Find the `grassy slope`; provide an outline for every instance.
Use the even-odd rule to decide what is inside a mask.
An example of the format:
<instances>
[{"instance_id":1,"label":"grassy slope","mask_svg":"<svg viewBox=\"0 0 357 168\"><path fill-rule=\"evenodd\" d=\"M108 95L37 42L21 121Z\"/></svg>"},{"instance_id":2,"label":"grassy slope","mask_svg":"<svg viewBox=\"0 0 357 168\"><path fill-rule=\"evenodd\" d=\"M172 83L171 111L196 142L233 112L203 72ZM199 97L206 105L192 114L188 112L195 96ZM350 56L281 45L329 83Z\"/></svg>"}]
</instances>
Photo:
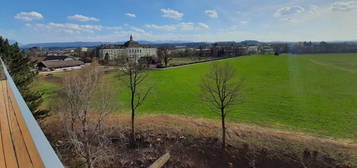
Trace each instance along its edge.
<instances>
[{"instance_id":1,"label":"grassy slope","mask_svg":"<svg viewBox=\"0 0 357 168\"><path fill-rule=\"evenodd\" d=\"M328 55L280 56L281 57L270 56L258 56L244 57L222 61L232 63L237 70L239 77L245 79L243 92L244 94L244 103L232 109L228 117L230 121L253 123L266 126L278 127L282 127L290 129L296 129L330 136L348 138L356 138L357 117L357 75L350 71L357 70L357 54L332 54ZM159 70L151 72L149 81L147 85L154 85L154 90L139 112L144 114L153 113L161 113L189 115L199 117L217 118L219 116L210 110L207 105L201 102L199 94L200 92L199 84L202 75L208 71L209 64L200 64L196 65L166 70ZM123 102L122 111L128 111L128 93L126 89L122 89L118 99ZM122 82L113 82L115 86L121 88ZM111 74L108 78L114 79L115 74Z\"/></svg>"},{"instance_id":2,"label":"grassy slope","mask_svg":"<svg viewBox=\"0 0 357 168\"><path fill-rule=\"evenodd\" d=\"M43 103L41 104L41 108L45 109L49 109L51 105L55 99L57 95L57 90L60 89L61 85L60 83L53 81L48 81L47 79L46 81L44 76L38 76L36 80L33 83L33 88L39 90L42 94L43 92ZM65 74L63 73L56 73L52 76L62 79L60 78L63 78Z\"/></svg>"},{"instance_id":3,"label":"grassy slope","mask_svg":"<svg viewBox=\"0 0 357 168\"><path fill-rule=\"evenodd\" d=\"M244 103L231 109L228 119L233 122L253 123L265 126L299 130L341 138L350 138L357 139L357 103L357 54L327 54L317 55L263 56L250 56L221 61L231 63L237 70L239 77L245 79L243 91L244 97ZM201 78L208 70L210 63L194 65L171 69L151 71L147 85L153 85L154 89L151 95L139 110L139 114L175 114L188 115L196 117L218 118L217 113L211 111L206 104L200 101L200 90L199 85ZM116 87L121 88L117 98L122 104L120 111L125 112L129 111L128 97L129 93L122 83L118 81L116 77L117 73L106 74L106 79ZM41 86L51 97L58 86L41 80Z\"/></svg>"}]
</instances>

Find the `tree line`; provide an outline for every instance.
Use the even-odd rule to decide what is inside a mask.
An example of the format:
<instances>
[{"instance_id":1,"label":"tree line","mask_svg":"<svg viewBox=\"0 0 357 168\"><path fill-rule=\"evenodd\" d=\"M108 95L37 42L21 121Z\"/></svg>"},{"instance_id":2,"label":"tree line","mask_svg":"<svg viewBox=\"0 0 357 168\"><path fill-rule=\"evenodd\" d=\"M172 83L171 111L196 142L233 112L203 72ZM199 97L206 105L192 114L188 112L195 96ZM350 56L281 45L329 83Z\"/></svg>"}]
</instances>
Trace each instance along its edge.
<instances>
[{"instance_id":1,"label":"tree line","mask_svg":"<svg viewBox=\"0 0 357 168\"><path fill-rule=\"evenodd\" d=\"M351 43L345 42L341 43L333 42L326 43L328 42L317 42L319 43L313 42L303 42L299 43L296 43L289 47L289 51L290 53L299 54L306 54L325 53L353 53L357 52L357 43Z\"/></svg>"}]
</instances>

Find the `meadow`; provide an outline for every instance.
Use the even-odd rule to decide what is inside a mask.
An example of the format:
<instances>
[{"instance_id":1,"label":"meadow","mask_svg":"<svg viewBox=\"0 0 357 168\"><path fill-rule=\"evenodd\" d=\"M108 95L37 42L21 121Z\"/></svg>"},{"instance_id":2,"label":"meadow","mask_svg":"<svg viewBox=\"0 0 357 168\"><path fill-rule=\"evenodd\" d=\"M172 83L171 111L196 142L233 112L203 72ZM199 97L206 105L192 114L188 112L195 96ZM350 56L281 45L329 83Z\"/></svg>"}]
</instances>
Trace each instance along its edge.
<instances>
[{"instance_id":1,"label":"meadow","mask_svg":"<svg viewBox=\"0 0 357 168\"><path fill-rule=\"evenodd\" d=\"M237 72L237 80L244 79L242 91L243 103L231 108L227 118L231 122L246 123L275 128L301 131L313 134L338 138L344 138L357 139L357 54L318 54L314 55L247 56L218 61L220 63L228 63L234 66ZM145 87L153 86L152 92L142 106L138 110L138 115L153 114L167 114L184 115L203 118L219 119L218 113L210 109L207 104L200 100L200 83L204 74L208 72L212 63L204 63L188 66L150 71ZM129 113L129 94L128 90L119 79L117 71L105 75L106 82L117 88L116 101L120 106L116 113ZM45 92L46 104L57 95L55 90L60 88L57 82L41 79L36 82L38 88Z\"/></svg>"}]
</instances>

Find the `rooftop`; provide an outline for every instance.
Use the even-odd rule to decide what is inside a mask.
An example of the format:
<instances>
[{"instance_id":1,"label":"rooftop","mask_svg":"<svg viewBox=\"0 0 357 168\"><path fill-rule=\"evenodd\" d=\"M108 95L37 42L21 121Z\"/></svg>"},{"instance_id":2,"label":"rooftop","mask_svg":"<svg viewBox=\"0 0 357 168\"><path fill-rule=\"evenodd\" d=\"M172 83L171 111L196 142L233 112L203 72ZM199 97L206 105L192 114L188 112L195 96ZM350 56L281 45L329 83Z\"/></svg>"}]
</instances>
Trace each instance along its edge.
<instances>
[{"instance_id":1,"label":"rooftop","mask_svg":"<svg viewBox=\"0 0 357 168\"><path fill-rule=\"evenodd\" d=\"M124 47L128 48L131 47L140 47L140 44L137 42L133 40L133 36L131 34L130 39L130 40L125 43L124 42Z\"/></svg>"},{"instance_id":2,"label":"rooftop","mask_svg":"<svg viewBox=\"0 0 357 168\"><path fill-rule=\"evenodd\" d=\"M130 39L130 40L126 42L122 45L107 44L103 45L100 46L99 49L117 49L128 48L139 47L146 48L150 48L150 46L146 45L142 45L138 43L139 42L133 40L133 36L131 34Z\"/></svg>"},{"instance_id":3,"label":"rooftop","mask_svg":"<svg viewBox=\"0 0 357 168\"><path fill-rule=\"evenodd\" d=\"M79 66L85 64L81 61L75 60L65 60L67 61L61 60L50 60L46 61L43 61L39 63L48 68L59 68L68 67Z\"/></svg>"}]
</instances>

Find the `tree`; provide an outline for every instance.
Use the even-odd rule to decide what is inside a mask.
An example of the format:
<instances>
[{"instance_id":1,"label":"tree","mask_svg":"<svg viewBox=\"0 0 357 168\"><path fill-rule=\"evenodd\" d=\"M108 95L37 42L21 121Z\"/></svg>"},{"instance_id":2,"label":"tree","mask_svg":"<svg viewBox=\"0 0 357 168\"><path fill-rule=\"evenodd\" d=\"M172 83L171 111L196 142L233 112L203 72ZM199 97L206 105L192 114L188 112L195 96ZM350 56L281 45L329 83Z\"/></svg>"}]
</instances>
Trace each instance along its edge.
<instances>
[{"instance_id":1,"label":"tree","mask_svg":"<svg viewBox=\"0 0 357 168\"><path fill-rule=\"evenodd\" d=\"M203 56L204 56L203 51L203 47L201 46L199 46L199 52L198 57L200 61Z\"/></svg>"},{"instance_id":2,"label":"tree","mask_svg":"<svg viewBox=\"0 0 357 168\"><path fill-rule=\"evenodd\" d=\"M107 116L107 114L113 111L113 105L111 104L113 96L113 90L102 82L101 83L102 76L98 71L95 65L91 65L90 67L86 67L78 72L78 73L66 76L64 80L64 85L60 92L60 98L59 109L62 115L63 113L64 124L68 134L68 142L73 148L73 152L79 157L84 159L84 164L89 168L97 167L103 164L110 164L113 157L111 148L109 147L110 141L104 128L104 121Z\"/></svg>"},{"instance_id":3,"label":"tree","mask_svg":"<svg viewBox=\"0 0 357 168\"><path fill-rule=\"evenodd\" d=\"M129 60L125 65L124 69L123 70L125 80L124 81L128 88L129 88L130 93L130 97L131 119L131 128L130 143L131 147L135 147L135 115L138 107L140 107L143 103L149 94L152 88L153 87L143 88L143 82L144 82L148 76L144 65L137 63L135 60L131 61Z\"/></svg>"},{"instance_id":4,"label":"tree","mask_svg":"<svg viewBox=\"0 0 357 168\"><path fill-rule=\"evenodd\" d=\"M0 55L3 60L7 66L8 70L21 94L26 102L29 108L33 114L36 119L40 119L48 116L48 111L40 110L39 107L42 102L42 93L39 92L32 89L31 86L37 74L33 69L35 65L35 62L31 60L31 58L22 51L20 49L17 43L10 45L8 41L0 37Z\"/></svg>"},{"instance_id":5,"label":"tree","mask_svg":"<svg viewBox=\"0 0 357 168\"><path fill-rule=\"evenodd\" d=\"M160 47L158 50L158 55L160 62L163 62L166 68L168 64L171 59L171 53L169 49L169 47L163 46L165 47Z\"/></svg>"},{"instance_id":6,"label":"tree","mask_svg":"<svg viewBox=\"0 0 357 168\"><path fill-rule=\"evenodd\" d=\"M109 55L110 54L106 53L104 58L104 62L105 64L109 64Z\"/></svg>"},{"instance_id":7,"label":"tree","mask_svg":"<svg viewBox=\"0 0 357 168\"><path fill-rule=\"evenodd\" d=\"M201 87L203 101L207 102L214 110L219 110L221 119L222 131L222 149L226 148L225 147L226 133L225 118L229 108L239 103L241 99L241 94L240 90L242 82L241 81L235 82L235 71L233 67L228 63L224 64L220 64L214 63L209 72L204 76L202 80Z\"/></svg>"}]
</instances>

